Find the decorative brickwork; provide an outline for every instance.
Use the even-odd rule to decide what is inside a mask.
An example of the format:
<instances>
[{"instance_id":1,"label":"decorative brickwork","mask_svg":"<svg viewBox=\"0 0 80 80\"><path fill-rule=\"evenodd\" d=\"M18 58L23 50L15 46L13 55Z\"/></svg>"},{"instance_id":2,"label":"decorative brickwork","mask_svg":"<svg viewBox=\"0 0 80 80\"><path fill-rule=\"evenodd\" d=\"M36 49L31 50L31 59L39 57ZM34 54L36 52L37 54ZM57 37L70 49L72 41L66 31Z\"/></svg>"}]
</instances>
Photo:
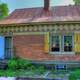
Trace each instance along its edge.
<instances>
[{"instance_id":1,"label":"decorative brickwork","mask_svg":"<svg viewBox=\"0 0 80 80\"><path fill-rule=\"evenodd\" d=\"M55 32L66 32L64 31L69 32L73 32L78 31L79 33L80 29L80 24L74 24L76 23L72 24L73 23L68 24L64 23L66 24L43 24L29 25L14 25L3 27L4 26L1 27L0 25L0 33L4 33L13 32L13 33L20 32L48 32L46 31ZM76 26L76 27L75 28L75 26Z\"/></svg>"}]
</instances>

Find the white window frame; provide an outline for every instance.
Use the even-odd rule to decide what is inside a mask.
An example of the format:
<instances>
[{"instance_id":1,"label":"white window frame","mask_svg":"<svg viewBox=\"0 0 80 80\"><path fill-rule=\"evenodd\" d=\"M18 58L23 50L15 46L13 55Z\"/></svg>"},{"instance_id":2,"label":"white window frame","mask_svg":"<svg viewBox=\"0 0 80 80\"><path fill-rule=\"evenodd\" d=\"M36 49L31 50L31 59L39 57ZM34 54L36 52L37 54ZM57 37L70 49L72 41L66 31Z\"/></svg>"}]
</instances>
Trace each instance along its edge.
<instances>
[{"instance_id":1,"label":"white window frame","mask_svg":"<svg viewBox=\"0 0 80 80\"><path fill-rule=\"evenodd\" d=\"M73 54L71 55L75 54L74 50L71 51L69 52L64 51L64 36L67 36L66 32L64 35L61 35L57 33L52 33L50 37L51 37L50 40L50 54L56 54L54 55L61 54ZM60 41L60 51L58 52L59 51L54 52L56 51L52 52L51 49L52 39L52 35L54 34L54 36L57 35L59 35L59 40L60 38L62 39L58 41ZM70 35L71 37L72 35L72 48L74 49L74 34L72 33L73 34L69 33Z\"/></svg>"},{"instance_id":2,"label":"white window frame","mask_svg":"<svg viewBox=\"0 0 80 80\"><path fill-rule=\"evenodd\" d=\"M60 38L62 38L60 37L62 36L57 33L52 33L50 36L50 54L61 54L61 42ZM52 52L51 50L52 44L52 36L59 36L59 42L60 46L59 44L60 50L60 51L56 51Z\"/></svg>"}]
</instances>

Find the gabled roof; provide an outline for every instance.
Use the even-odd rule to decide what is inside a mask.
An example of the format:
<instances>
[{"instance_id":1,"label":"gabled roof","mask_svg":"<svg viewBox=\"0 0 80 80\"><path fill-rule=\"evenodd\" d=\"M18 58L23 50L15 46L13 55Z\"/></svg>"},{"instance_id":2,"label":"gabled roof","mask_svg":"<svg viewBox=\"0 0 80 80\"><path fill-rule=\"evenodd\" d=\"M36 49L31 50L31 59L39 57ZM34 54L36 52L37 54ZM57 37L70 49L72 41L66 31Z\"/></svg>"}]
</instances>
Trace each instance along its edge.
<instances>
[{"instance_id":1,"label":"gabled roof","mask_svg":"<svg viewBox=\"0 0 80 80\"><path fill-rule=\"evenodd\" d=\"M0 24L13 24L24 23L39 22L48 22L63 21L80 21L80 6L71 5L69 6L61 6L51 7L49 11L45 11L42 7L32 8L17 9L10 14L5 20L1 21L0 20Z\"/></svg>"}]
</instances>

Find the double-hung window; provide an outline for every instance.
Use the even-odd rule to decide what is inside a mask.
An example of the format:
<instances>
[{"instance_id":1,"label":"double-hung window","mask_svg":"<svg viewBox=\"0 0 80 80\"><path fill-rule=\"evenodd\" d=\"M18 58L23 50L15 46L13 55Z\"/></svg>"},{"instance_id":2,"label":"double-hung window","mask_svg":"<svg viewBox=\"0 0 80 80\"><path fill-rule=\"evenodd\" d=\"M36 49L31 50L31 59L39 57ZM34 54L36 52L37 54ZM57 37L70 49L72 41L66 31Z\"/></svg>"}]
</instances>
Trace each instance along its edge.
<instances>
[{"instance_id":1,"label":"double-hung window","mask_svg":"<svg viewBox=\"0 0 80 80\"><path fill-rule=\"evenodd\" d=\"M51 51L52 52L56 53L57 52L61 54L62 53L68 52L72 52L73 50L73 43L74 45L73 40L73 35L71 34L66 35L68 34L53 34L51 36L51 41L50 39L51 43L50 49Z\"/></svg>"}]
</instances>

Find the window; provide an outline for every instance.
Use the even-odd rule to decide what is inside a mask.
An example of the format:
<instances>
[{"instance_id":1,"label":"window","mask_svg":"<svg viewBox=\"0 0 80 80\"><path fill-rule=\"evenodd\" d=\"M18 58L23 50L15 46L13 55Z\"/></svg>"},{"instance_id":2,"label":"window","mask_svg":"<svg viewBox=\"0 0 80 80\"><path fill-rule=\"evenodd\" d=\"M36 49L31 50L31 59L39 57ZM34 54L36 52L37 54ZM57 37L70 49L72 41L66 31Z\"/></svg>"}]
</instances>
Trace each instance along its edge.
<instances>
[{"instance_id":1,"label":"window","mask_svg":"<svg viewBox=\"0 0 80 80\"><path fill-rule=\"evenodd\" d=\"M50 47L51 53L54 53L59 54L57 53L61 54L65 54L66 53L64 52L69 52L70 54L73 53L72 50L73 52L73 44L74 46L73 39L73 35L71 34L65 35L67 34L63 35L57 34L53 34L52 33L51 37L50 41L51 39ZM72 53L70 53L70 52L71 52ZM68 54L69 53L67 53L67 54Z\"/></svg>"},{"instance_id":2,"label":"window","mask_svg":"<svg viewBox=\"0 0 80 80\"><path fill-rule=\"evenodd\" d=\"M64 50L65 52L72 51L72 36L64 36Z\"/></svg>"},{"instance_id":3,"label":"window","mask_svg":"<svg viewBox=\"0 0 80 80\"><path fill-rule=\"evenodd\" d=\"M60 51L60 43L59 36L52 36L52 42L51 51L57 52Z\"/></svg>"}]
</instances>

